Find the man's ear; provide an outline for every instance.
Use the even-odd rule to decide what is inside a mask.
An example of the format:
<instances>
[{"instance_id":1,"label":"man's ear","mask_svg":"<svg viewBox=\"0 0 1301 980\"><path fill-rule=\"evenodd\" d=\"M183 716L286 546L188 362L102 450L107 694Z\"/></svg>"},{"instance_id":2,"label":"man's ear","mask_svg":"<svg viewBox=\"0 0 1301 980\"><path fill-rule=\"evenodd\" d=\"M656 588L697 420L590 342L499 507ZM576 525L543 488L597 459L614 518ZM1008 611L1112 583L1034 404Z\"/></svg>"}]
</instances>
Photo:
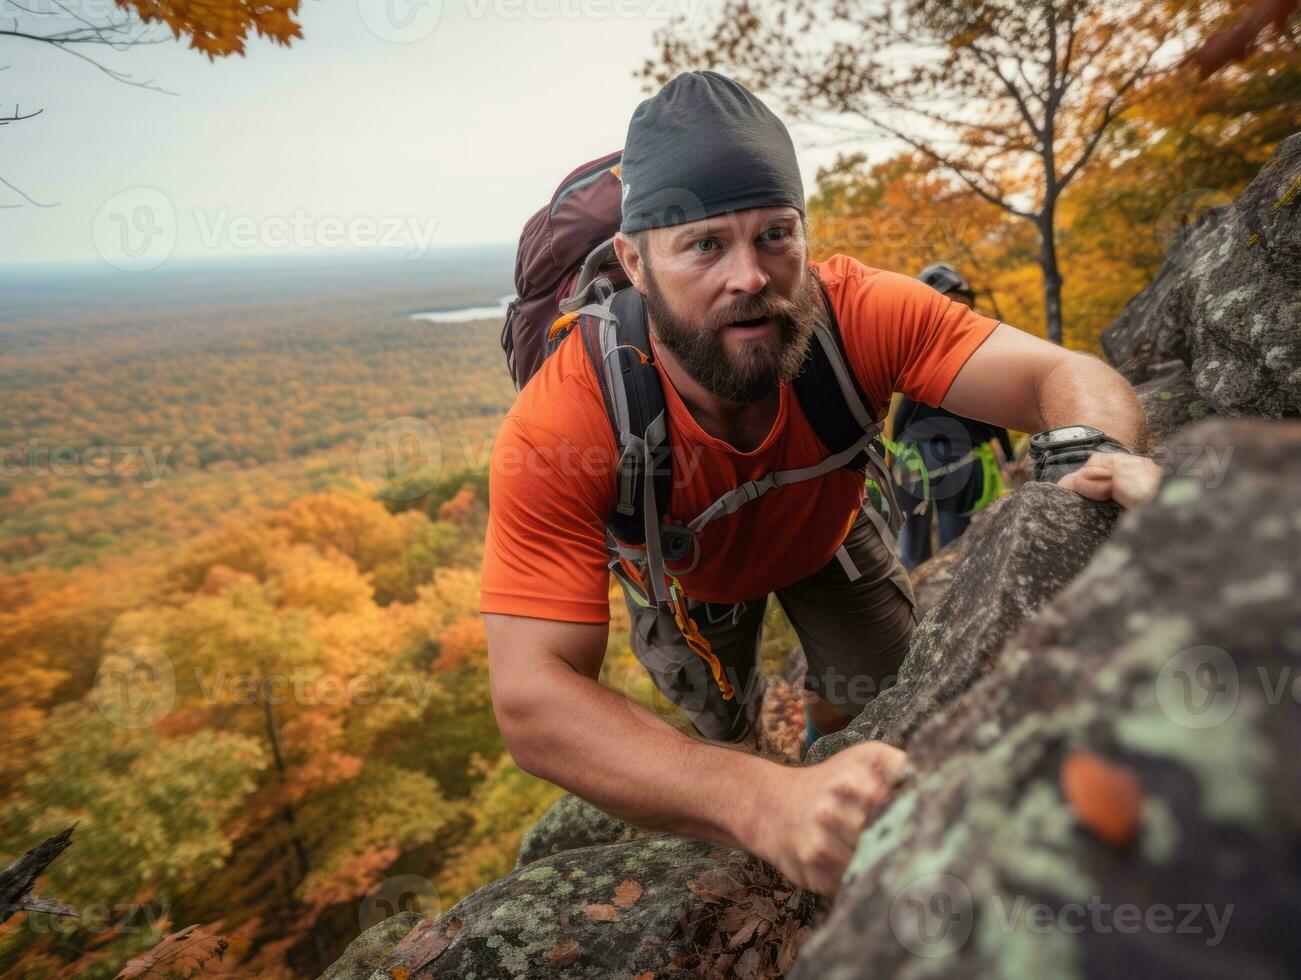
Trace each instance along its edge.
<instances>
[{"instance_id":1,"label":"man's ear","mask_svg":"<svg viewBox=\"0 0 1301 980\"><path fill-rule=\"evenodd\" d=\"M642 258L638 250L636 242L630 237L618 231L614 237L614 248L616 256L629 280L637 292L645 294L646 290L644 283L644 269L642 263Z\"/></svg>"}]
</instances>

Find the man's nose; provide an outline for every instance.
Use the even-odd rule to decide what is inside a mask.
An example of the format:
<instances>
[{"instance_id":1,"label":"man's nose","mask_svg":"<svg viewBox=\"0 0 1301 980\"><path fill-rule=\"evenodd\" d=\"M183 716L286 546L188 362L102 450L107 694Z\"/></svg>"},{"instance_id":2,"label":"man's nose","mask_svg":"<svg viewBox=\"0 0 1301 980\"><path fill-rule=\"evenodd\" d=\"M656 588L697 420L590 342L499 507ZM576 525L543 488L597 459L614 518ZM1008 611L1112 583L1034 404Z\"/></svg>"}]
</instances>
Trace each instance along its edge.
<instances>
[{"instance_id":1,"label":"man's nose","mask_svg":"<svg viewBox=\"0 0 1301 980\"><path fill-rule=\"evenodd\" d=\"M770 278L761 265L757 251L752 244L747 242L733 247L729 258L727 287L729 291L750 294L757 294L765 288Z\"/></svg>"}]
</instances>

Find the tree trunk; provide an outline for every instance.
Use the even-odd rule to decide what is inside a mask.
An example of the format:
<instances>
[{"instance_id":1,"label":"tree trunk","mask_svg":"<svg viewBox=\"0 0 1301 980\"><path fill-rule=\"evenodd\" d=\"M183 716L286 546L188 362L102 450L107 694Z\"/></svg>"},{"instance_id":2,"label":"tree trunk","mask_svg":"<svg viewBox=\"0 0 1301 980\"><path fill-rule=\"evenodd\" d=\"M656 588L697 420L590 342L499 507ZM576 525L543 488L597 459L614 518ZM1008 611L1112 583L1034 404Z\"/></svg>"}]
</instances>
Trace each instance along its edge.
<instances>
[{"instance_id":1,"label":"tree trunk","mask_svg":"<svg viewBox=\"0 0 1301 980\"><path fill-rule=\"evenodd\" d=\"M1045 317L1048 339L1060 345L1063 341L1061 298L1062 279L1058 264L1055 240L1055 202L1046 202L1037 222L1041 238L1040 261L1043 274Z\"/></svg>"},{"instance_id":2,"label":"tree trunk","mask_svg":"<svg viewBox=\"0 0 1301 980\"><path fill-rule=\"evenodd\" d=\"M264 679L262 697L266 728L272 751L275 767L282 786L286 783L286 768L281 748L279 735L269 694L268 684ZM304 878L310 869L310 865L306 849L297 832L295 812L291 804L286 800L282 807L282 815L289 828L290 838L298 863L300 875ZM322 968L329 966L329 960L324 939L318 923L313 926L311 933L315 954Z\"/></svg>"}]
</instances>

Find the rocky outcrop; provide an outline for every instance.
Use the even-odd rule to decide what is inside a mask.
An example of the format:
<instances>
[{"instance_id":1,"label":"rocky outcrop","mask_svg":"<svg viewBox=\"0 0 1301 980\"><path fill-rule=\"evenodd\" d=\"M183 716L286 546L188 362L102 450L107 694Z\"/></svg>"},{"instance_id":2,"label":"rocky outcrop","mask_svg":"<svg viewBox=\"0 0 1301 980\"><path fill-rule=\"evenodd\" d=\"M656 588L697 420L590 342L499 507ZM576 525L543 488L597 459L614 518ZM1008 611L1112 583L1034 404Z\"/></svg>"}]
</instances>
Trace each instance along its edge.
<instances>
[{"instance_id":1,"label":"rocky outcrop","mask_svg":"<svg viewBox=\"0 0 1301 980\"><path fill-rule=\"evenodd\" d=\"M900 792L863 836L834 910L803 950L793 977L823 980L868 976L1104 976L1133 971L1150 976L1296 976L1301 964L1301 937L1290 922L1301 886L1301 768L1293 762L1301 730L1301 686L1294 684L1301 658L1301 425L1219 421L1198 426L1187 441L1234 454L1227 475L1207 463L1168 478L1155 503L1126 518L1077 579L1015 636L992 667L963 697L929 718L908 741L910 772Z\"/></svg>"},{"instance_id":2,"label":"rocky outcrop","mask_svg":"<svg viewBox=\"0 0 1301 980\"><path fill-rule=\"evenodd\" d=\"M1230 205L1207 211L1179 237L1154 281L1133 299L1101 337L1106 357L1136 385L1152 380L1159 366L1175 360L1187 366L1193 387L1210 411L1223 415L1273 418L1301 415L1301 187L1301 134L1295 134L1282 144L1253 181Z\"/></svg>"},{"instance_id":3,"label":"rocky outcrop","mask_svg":"<svg viewBox=\"0 0 1301 980\"><path fill-rule=\"evenodd\" d=\"M348 951L348 969L327 974L329 980L368 976L373 969L405 969L420 977L561 975L588 976L689 976L740 968L748 976L777 976L789 968L814 921L817 899L792 887L772 869L742 853L662 834L646 834L575 798L565 797L551 808L525 838L514 873L478 891L435 920L425 921L396 944L368 933ZM898 686L881 694L876 714L860 717L847 732L819 740L809 757L812 762L849 743L885 734L902 745L915 727L941 708L983 670L1004 639L1072 577L1104 539L1117 511L1053 486L1030 484L996 504L961 540L963 556L947 594L920 625ZM790 756L798 740L797 659L771 684L763 715L769 753ZM617 889L640 896L624 912L618 904Z\"/></svg>"},{"instance_id":4,"label":"rocky outcrop","mask_svg":"<svg viewBox=\"0 0 1301 980\"><path fill-rule=\"evenodd\" d=\"M987 668L1010 634L1078 573L1106 538L1119 510L1114 505L1097 503L1051 484L1031 483L992 505L958 540L962 557L952 573L952 584L919 623L895 685L885 690L843 731L818 740L807 758L814 763L849 745L877 738L905 748L914 728L962 692Z\"/></svg>"}]
</instances>

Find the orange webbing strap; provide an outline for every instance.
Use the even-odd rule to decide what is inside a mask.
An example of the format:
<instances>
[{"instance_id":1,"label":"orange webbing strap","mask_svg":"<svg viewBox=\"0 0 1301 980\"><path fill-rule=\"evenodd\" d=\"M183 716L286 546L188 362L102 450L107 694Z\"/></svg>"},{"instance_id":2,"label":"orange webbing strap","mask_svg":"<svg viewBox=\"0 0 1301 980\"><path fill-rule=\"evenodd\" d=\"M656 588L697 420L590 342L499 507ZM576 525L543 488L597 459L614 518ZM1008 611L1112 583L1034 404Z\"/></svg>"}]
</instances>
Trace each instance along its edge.
<instances>
[{"instance_id":1,"label":"orange webbing strap","mask_svg":"<svg viewBox=\"0 0 1301 980\"><path fill-rule=\"evenodd\" d=\"M724 700L731 700L734 696L734 688L726 678L720 661L709 642L701 633L687 611L686 598L676 577L671 577L669 591L676 623L689 647L707 663Z\"/></svg>"}]
</instances>

